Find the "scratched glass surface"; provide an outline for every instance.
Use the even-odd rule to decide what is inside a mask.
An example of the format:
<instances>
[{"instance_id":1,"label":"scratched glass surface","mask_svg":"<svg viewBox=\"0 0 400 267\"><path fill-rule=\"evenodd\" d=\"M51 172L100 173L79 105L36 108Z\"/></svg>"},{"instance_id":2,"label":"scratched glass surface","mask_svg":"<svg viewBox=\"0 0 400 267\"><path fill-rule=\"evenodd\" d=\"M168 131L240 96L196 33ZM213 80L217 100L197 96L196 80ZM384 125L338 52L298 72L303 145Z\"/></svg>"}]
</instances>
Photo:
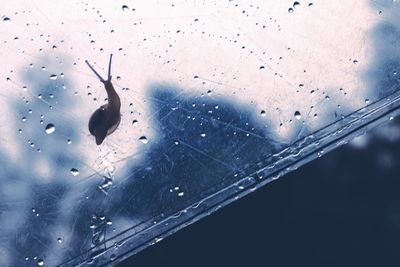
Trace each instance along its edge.
<instances>
[{"instance_id":1,"label":"scratched glass surface","mask_svg":"<svg viewBox=\"0 0 400 267\"><path fill-rule=\"evenodd\" d=\"M0 138L0 262L5 266L106 265L116 263L204 216L361 134L367 130L397 115L399 106L400 62L400 6L396 0L300 1L199 1L29 1L15 0L3 4L0 13L0 103L2 108ZM121 101L120 110L105 81L101 82L89 65L106 81L111 54L111 83ZM95 112L91 127L89 132L89 120ZM99 135L98 143L92 134Z\"/></svg>"}]
</instances>

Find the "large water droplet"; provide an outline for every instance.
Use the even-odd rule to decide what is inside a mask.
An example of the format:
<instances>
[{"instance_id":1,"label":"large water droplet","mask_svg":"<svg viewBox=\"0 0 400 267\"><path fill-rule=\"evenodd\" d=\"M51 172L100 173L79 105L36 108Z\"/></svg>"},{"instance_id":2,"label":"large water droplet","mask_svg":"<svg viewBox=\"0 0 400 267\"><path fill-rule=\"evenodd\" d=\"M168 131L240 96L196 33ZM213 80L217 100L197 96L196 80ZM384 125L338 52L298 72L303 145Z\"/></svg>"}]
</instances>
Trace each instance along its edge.
<instances>
[{"instance_id":1,"label":"large water droplet","mask_svg":"<svg viewBox=\"0 0 400 267\"><path fill-rule=\"evenodd\" d=\"M47 125L45 129L45 131L47 134L51 134L55 131L55 127L54 124L50 123L48 124Z\"/></svg>"},{"instance_id":2,"label":"large water droplet","mask_svg":"<svg viewBox=\"0 0 400 267\"><path fill-rule=\"evenodd\" d=\"M142 136L139 138L139 142L140 140L143 144L147 144L148 142L148 140L146 136Z\"/></svg>"},{"instance_id":3,"label":"large water droplet","mask_svg":"<svg viewBox=\"0 0 400 267\"><path fill-rule=\"evenodd\" d=\"M297 110L294 114L295 118L299 120L301 119L301 113L298 111Z\"/></svg>"},{"instance_id":4,"label":"large water droplet","mask_svg":"<svg viewBox=\"0 0 400 267\"><path fill-rule=\"evenodd\" d=\"M71 168L70 171L73 176L75 176L79 175L79 170L75 168Z\"/></svg>"}]
</instances>

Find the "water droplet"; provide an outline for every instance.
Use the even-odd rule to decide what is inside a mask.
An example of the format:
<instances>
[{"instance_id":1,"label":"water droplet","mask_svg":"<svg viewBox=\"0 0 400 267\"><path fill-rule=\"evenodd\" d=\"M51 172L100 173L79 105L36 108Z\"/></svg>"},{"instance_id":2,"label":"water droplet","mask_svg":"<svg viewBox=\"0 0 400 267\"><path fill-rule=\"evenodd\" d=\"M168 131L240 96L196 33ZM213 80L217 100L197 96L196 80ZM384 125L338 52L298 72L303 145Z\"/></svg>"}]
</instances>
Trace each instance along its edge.
<instances>
[{"instance_id":1,"label":"water droplet","mask_svg":"<svg viewBox=\"0 0 400 267\"><path fill-rule=\"evenodd\" d=\"M44 260L42 259L38 259L37 264L39 266L43 266L44 264Z\"/></svg>"},{"instance_id":2,"label":"water droplet","mask_svg":"<svg viewBox=\"0 0 400 267\"><path fill-rule=\"evenodd\" d=\"M260 113L261 116L264 117L266 116L266 114L265 110L262 110Z\"/></svg>"},{"instance_id":3,"label":"water droplet","mask_svg":"<svg viewBox=\"0 0 400 267\"><path fill-rule=\"evenodd\" d=\"M205 133L201 133L200 135L201 137L205 137L207 135Z\"/></svg>"},{"instance_id":4,"label":"water droplet","mask_svg":"<svg viewBox=\"0 0 400 267\"><path fill-rule=\"evenodd\" d=\"M56 74L52 74L51 76L50 74L50 80L56 80L57 79L57 75Z\"/></svg>"},{"instance_id":5,"label":"water droplet","mask_svg":"<svg viewBox=\"0 0 400 267\"><path fill-rule=\"evenodd\" d=\"M143 144L147 144L148 142L148 140L146 136L142 136L139 138L139 142L140 140Z\"/></svg>"},{"instance_id":6,"label":"water droplet","mask_svg":"<svg viewBox=\"0 0 400 267\"><path fill-rule=\"evenodd\" d=\"M193 78L196 80L200 79L199 78L199 76L195 75Z\"/></svg>"},{"instance_id":7,"label":"water droplet","mask_svg":"<svg viewBox=\"0 0 400 267\"><path fill-rule=\"evenodd\" d=\"M11 19L10 18L5 16L5 18L4 16L2 20L5 22L11 22Z\"/></svg>"},{"instance_id":8,"label":"water droplet","mask_svg":"<svg viewBox=\"0 0 400 267\"><path fill-rule=\"evenodd\" d=\"M107 218L106 223L108 225L112 225L112 223L111 219Z\"/></svg>"},{"instance_id":9,"label":"water droplet","mask_svg":"<svg viewBox=\"0 0 400 267\"><path fill-rule=\"evenodd\" d=\"M138 124L138 121L136 119L132 121L132 125L135 126L139 125Z\"/></svg>"},{"instance_id":10,"label":"water droplet","mask_svg":"<svg viewBox=\"0 0 400 267\"><path fill-rule=\"evenodd\" d=\"M297 8L300 7L300 3L297 1L293 3L293 8Z\"/></svg>"},{"instance_id":11,"label":"water droplet","mask_svg":"<svg viewBox=\"0 0 400 267\"><path fill-rule=\"evenodd\" d=\"M262 70L260 69L265 69L265 66L260 66L259 69Z\"/></svg>"},{"instance_id":12,"label":"water droplet","mask_svg":"<svg viewBox=\"0 0 400 267\"><path fill-rule=\"evenodd\" d=\"M73 176L75 176L79 175L79 170L75 168L71 168L70 171Z\"/></svg>"},{"instance_id":13,"label":"water droplet","mask_svg":"<svg viewBox=\"0 0 400 267\"><path fill-rule=\"evenodd\" d=\"M369 99L365 99L365 103L368 104L370 103L370 100Z\"/></svg>"},{"instance_id":14,"label":"water droplet","mask_svg":"<svg viewBox=\"0 0 400 267\"><path fill-rule=\"evenodd\" d=\"M182 197L184 194L184 192L180 192L179 191L178 196Z\"/></svg>"},{"instance_id":15,"label":"water droplet","mask_svg":"<svg viewBox=\"0 0 400 267\"><path fill-rule=\"evenodd\" d=\"M301 118L301 113L298 111L297 110L294 114L295 118L298 120L302 119Z\"/></svg>"},{"instance_id":16,"label":"water droplet","mask_svg":"<svg viewBox=\"0 0 400 267\"><path fill-rule=\"evenodd\" d=\"M45 132L48 134L52 134L55 130L55 126L51 123L47 124L47 125L45 129Z\"/></svg>"},{"instance_id":17,"label":"water droplet","mask_svg":"<svg viewBox=\"0 0 400 267\"><path fill-rule=\"evenodd\" d=\"M26 121L26 117L22 117L22 121L25 122Z\"/></svg>"},{"instance_id":18,"label":"water droplet","mask_svg":"<svg viewBox=\"0 0 400 267\"><path fill-rule=\"evenodd\" d=\"M122 10L125 11L123 12L128 11L129 7L126 5L122 5Z\"/></svg>"},{"instance_id":19,"label":"water droplet","mask_svg":"<svg viewBox=\"0 0 400 267\"><path fill-rule=\"evenodd\" d=\"M63 240L60 236L58 239L57 237L57 242L61 244L63 241Z\"/></svg>"},{"instance_id":20,"label":"water droplet","mask_svg":"<svg viewBox=\"0 0 400 267\"><path fill-rule=\"evenodd\" d=\"M293 8L289 8L288 11L289 13L293 13L294 11L294 9Z\"/></svg>"}]
</instances>

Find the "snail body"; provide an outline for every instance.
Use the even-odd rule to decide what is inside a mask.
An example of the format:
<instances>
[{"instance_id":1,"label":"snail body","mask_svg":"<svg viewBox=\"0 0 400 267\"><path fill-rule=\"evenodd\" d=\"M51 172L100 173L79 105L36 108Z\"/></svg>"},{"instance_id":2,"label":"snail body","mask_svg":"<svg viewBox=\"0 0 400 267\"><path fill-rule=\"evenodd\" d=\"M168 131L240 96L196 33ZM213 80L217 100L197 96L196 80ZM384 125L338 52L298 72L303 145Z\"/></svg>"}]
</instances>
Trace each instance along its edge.
<instances>
[{"instance_id":1,"label":"snail body","mask_svg":"<svg viewBox=\"0 0 400 267\"><path fill-rule=\"evenodd\" d=\"M92 114L89 120L88 128L90 133L95 136L96 144L99 145L103 142L106 137L111 134L118 128L121 118L120 110L121 106L121 101L112 84L111 80L112 78L111 73L112 53L110 56L107 80L103 79L97 72L89 63L87 60L85 62L94 73L100 80L104 85L107 93L108 99L108 104L103 105Z\"/></svg>"}]
</instances>

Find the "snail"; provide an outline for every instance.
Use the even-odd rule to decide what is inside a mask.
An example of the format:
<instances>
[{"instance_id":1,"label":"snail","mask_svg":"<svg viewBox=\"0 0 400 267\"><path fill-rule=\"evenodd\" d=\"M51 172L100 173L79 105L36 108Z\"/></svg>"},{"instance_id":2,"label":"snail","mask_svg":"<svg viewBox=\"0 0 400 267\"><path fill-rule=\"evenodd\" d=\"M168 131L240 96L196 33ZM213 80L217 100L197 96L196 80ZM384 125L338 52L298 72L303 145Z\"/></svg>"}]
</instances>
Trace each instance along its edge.
<instances>
[{"instance_id":1,"label":"snail","mask_svg":"<svg viewBox=\"0 0 400 267\"><path fill-rule=\"evenodd\" d=\"M103 105L99 108L91 115L88 126L90 133L95 137L97 145L100 145L108 135L112 134L116 130L119 125L121 119L121 115L120 111L121 105L120 99L113 86L111 80L112 79L111 72L112 54L110 54L110 58L109 63L107 80L102 78L88 61L89 60L84 60L89 67L100 80L104 85L107 93L108 99L108 104Z\"/></svg>"}]
</instances>

